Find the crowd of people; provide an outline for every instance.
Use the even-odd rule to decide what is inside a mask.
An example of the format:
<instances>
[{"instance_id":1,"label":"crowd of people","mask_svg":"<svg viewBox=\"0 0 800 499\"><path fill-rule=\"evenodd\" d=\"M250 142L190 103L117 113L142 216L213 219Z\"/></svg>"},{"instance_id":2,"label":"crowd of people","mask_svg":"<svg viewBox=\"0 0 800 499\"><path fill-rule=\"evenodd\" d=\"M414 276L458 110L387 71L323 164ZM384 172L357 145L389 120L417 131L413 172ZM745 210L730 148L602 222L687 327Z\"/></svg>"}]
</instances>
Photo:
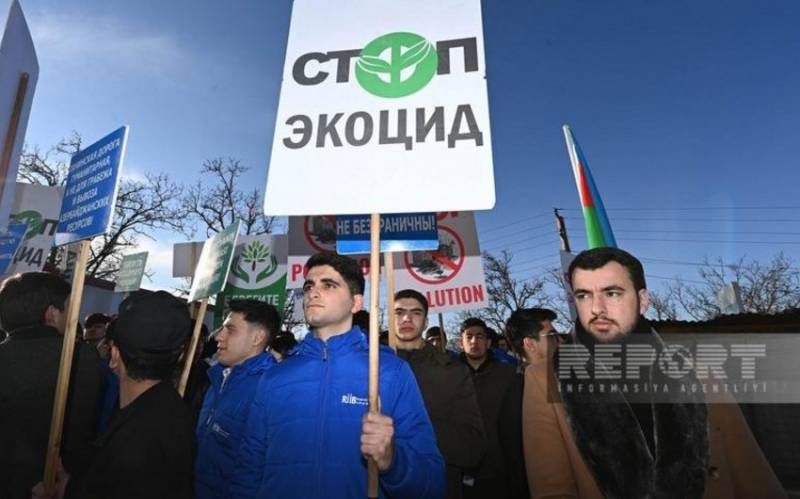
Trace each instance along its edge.
<instances>
[{"instance_id":1,"label":"crowd of people","mask_svg":"<svg viewBox=\"0 0 800 499\"><path fill-rule=\"evenodd\" d=\"M380 411L368 411L369 347L363 319L364 277L354 260L334 254L316 254L307 263L303 305L309 331L300 343L281 329L281 316L273 306L253 300L230 300L223 326L191 353L186 346L193 325L185 302L165 292L135 292L123 301L116 317L94 314L85 321L83 338L76 346L55 488L41 484L70 287L59 276L43 273L17 274L0 285L0 324L8 336L0 345L0 499L39 498L220 498L345 498L366 496L368 462L377 466L380 498L708 498L787 497L735 404L710 404L698 393L666 402L618 393L592 393L591 397L559 389L555 375L562 344L600 345L625 343L635 338L660 348L659 335L643 317L649 301L642 264L623 249L598 248L577 255L568 272L578 317L571 331L558 331L553 310L523 307L510 314L503 332L492 331L480 318L464 319L459 331L462 353L450 351L440 328L428 328L428 303L424 295L410 288L396 292L392 312L396 350L381 346L379 375ZM192 368L184 397L179 395L175 376L187 355L192 356ZM672 383L692 382L692 372Z\"/></svg>"}]
</instances>

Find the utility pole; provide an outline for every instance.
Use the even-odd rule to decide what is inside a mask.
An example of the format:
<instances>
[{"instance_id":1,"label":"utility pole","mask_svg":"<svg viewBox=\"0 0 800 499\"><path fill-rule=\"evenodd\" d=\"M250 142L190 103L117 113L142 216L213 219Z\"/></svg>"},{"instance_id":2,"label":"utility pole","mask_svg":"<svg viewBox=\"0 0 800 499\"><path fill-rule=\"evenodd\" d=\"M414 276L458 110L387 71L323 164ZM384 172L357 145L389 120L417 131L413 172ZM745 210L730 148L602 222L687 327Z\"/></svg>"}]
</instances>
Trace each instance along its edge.
<instances>
[{"instance_id":1,"label":"utility pole","mask_svg":"<svg viewBox=\"0 0 800 499\"><path fill-rule=\"evenodd\" d=\"M561 250L569 253L571 251L568 238L565 222L563 216L561 216L558 209L554 207L554 214L556 221L556 226L561 243Z\"/></svg>"}]
</instances>

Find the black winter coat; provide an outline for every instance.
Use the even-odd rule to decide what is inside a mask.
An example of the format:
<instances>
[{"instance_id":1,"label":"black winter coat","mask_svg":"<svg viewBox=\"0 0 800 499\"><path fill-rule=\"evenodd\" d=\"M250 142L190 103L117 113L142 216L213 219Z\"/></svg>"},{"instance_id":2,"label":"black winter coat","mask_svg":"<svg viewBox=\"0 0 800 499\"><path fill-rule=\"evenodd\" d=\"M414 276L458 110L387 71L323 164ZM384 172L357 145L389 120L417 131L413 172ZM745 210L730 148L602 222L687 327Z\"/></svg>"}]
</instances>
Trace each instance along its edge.
<instances>
[{"instance_id":1,"label":"black winter coat","mask_svg":"<svg viewBox=\"0 0 800 499\"><path fill-rule=\"evenodd\" d=\"M475 481L473 487L465 487L465 497L471 499L480 499L528 498L528 492L522 448L521 411L522 381L514 366L497 361L490 351L487 358L476 370L469 366L463 353L460 358L470 369L485 427L488 445L486 455L478 468L474 472Z\"/></svg>"},{"instance_id":2,"label":"black winter coat","mask_svg":"<svg viewBox=\"0 0 800 499\"><path fill-rule=\"evenodd\" d=\"M63 341L63 336L53 327L41 325L13 330L6 341L0 344L0 499L30 499L32 487L43 479L44 467ZM79 341L74 351L69 393L64 421L62 443L62 462L69 473L81 473L92 457L91 442L95 437L96 409L102 383L99 359L96 349L91 345Z\"/></svg>"},{"instance_id":3,"label":"black winter coat","mask_svg":"<svg viewBox=\"0 0 800 499\"><path fill-rule=\"evenodd\" d=\"M486 449L486 439L482 419L469 369L446 353L441 352L427 342L418 350L398 350L398 355L409 363L419 386L437 438L437 444L446 464L447 470L447 499L460 499L462 495L462 478L464 470L476 468L480 464Z\"/></svg>"},{"instance_id":4,"label":"black winter coat","mask_svg":"<svg viewBox=\"0 0 800 499\"><path fill-rule=\"evenodd\" d=\"M150 388L113 416L108 428L95 442L96 453L86 474L69 482L67 496L82 499L193 499L193 473L196 442L190 412L170 382L163 381Z\"/></svg>"}]
</instances>

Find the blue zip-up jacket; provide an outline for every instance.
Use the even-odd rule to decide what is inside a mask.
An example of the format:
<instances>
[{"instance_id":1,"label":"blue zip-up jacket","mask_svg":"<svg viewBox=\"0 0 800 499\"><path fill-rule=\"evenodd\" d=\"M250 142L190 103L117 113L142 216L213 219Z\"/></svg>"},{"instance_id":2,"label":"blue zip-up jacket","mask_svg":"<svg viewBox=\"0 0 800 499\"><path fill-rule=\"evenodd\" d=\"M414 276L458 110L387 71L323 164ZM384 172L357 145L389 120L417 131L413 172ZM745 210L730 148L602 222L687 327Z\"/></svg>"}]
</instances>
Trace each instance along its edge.
<instances>
[{"instance_id":1,"label":"blue zip-up jacket","mask_svg":"<svg viewBox=\"0 0 800 499\"><path fill-rule=\"evenodd\" d=\"M295 498L302 499L367 497L367 465L360 451L362 417L368 410L368 344L366 336L357 326L324 342L309 333L289 357L262 377L252 408L231 491L233 498ZM380 390L381 412L394 420L394 453L391 467L379 475L380 497L396 499L406 498L421 499L445 497L445 464L437 447L434 433L413 373L408 364L383 346L380 352Z\"/></svg>"},{"instance_id":2,"label":"blue zip-up jacket","mask_svg":"<svg viewBox=\"0 0 800 499\"><path fill-rule=\"evenodd\" d=\"M239 449L245 434L245 425L250 412L253 398L261 375L277 363L270 353L262 353L232 368L223 384L223 371L226 367L218 364L208 369L208 374L211 384L205 396L198 420L197 435L198 450L195 467L195 498L200 499L228 499L230 495L229 487Z\"/></svg>"}]
</instances>

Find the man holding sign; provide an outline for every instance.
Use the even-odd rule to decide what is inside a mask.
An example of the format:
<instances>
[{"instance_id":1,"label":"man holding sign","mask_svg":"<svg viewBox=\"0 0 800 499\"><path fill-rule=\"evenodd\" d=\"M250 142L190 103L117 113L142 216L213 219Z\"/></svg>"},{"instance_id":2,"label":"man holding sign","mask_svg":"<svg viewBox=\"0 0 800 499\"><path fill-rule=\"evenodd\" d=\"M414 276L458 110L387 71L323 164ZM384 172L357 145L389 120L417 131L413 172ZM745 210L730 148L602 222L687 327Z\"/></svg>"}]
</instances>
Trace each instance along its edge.
<instances>
[{"instance_id":1,"label":"man holding sign","mask_svg":"<svg viewBox=\"0 0 800 499\"><path fill-rule=\"evenodd\" d=\"M444 463L437 447L433 430L413 374L408 366L384 347L380 353L380 389L382 405L380 413L368 413L367 383L368 347L364 333L352 324L352 314L361 309L365 284L361 270L353 260L336 254L318 254L309 259L307 277L303 288L305 317L312 329L292 355L264 375L257 391L246 430L247 435L232 490L236 498L255 497L308 498L312 497L347 498L363 496L367 483L367 459L374 459L379 469L380 496L394 498L437 498L444 496L445 480Z\"/></svg>"}]
</instances>

